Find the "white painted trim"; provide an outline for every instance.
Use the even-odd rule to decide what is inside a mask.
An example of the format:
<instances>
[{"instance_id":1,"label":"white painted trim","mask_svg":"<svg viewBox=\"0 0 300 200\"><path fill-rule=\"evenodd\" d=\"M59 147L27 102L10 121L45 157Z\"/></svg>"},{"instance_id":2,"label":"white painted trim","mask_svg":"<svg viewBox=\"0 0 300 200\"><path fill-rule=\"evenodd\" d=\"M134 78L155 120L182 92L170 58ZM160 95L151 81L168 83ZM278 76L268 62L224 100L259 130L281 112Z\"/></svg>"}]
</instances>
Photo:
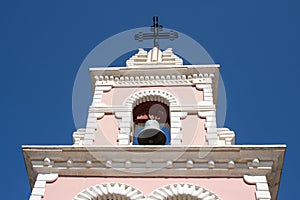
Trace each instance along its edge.
<instances>
[{"instance_id":1,"label":"white painted trim","mask_svg":"<svg viewBox=\"0 0 300 200\"><path fill-rule=\"evenodd\" d=\"M140 103L144 101L149 101L154 98L156 97L158 98L157 101L164 103L170 106L173 105L179 105L179 103L175 96L172 94L166 91L158 89L153 89L150 88L136 92L128 97L124 102L123 104L126 106L129 106L134 107ZM149 99L149 100L147 99L148 97Z\"/></svg>"},{"instance_id":2,"label":"white painted trim","mask_svg":"<svg viewBox=\"0 0 300 200\"><path fill-rule=\"evenodd\" d=\"M263 183L267 182L267 180L265 176L258 176L244 175L244 177L243 177L245 182L249 184Z\"/></svg>"},{"instance_id":3,"label":"white painted trim","mask_svg":"<svg viewBox=\"0 0 300 200\"><path fill-rule=\"evenodd\" d=\"M266 176L260 176L244 175L243 177L245 182L248 184L256 184L256 193L255 191L256 200L271 200L271 196L267 180Z\"/></svg>"},{"instance_id":4,"label":"white painted trim","mask_svg":"<svg viewBox=\"0 0 300 200\"><path fill-rule=\"evenodd\" d=\"M235 143L235 135L234 131L232 131L227 128L217 128L218 140L218 145L234 145Z\"/></svg>"},{"instance_id":5,"label":"white painted trim","mask_svg":"<svg viewBox=\"0 0 300 200\"><path fill-rule=\"evenodd\" d=\"M218 144L218 139L216 123L216 111L214 110L210 111L199 111L198 114L199 117L204 117L205 119L206 133L205 137L208 145L214 146ZM201 102L197 103L200 104Z\"/></svg>"},{"instance_id":6,"label":"white painted trim","mask_svg":"<svg viewBox=\"0 0 300 200\"><path fill-rule=\"evenodd\" d=\"M87 129L78 129L77 131L73 132L73 138L74 146L82 146L83 144L84 137L86 130Z\"/></svg>"},{"instance_id":7,"label":"white painted trim","mask_svg":"<svg viewBox=\"0 0 300 200\"><path fill-rule=\"evenodd\" d=\"M56 181L58 177L58 175L57 173L54 173L50 174L38 174L38 175L31 193L29 200L41 200L44 196L45 191L46 183L52 183Z\"/></svg>"},{"instance_id":8,"label":"white painted trim","mask_svg":"<svg viewBox=\"0 0 300 200\"><path fill-rule=\"evenodd\" d=\"M73 138L74 146L85 146L92 145L94 141L95 137L95 133L97 129L97 119L101 118L104 116L104 112L91 112L92 108L96 106L100 106L105 107L106 105L102 103L102 97L103 93L111 90L113 86L109 85L104 85L106 86L101 85L97 85L93 94L93 99L92 104L89 110L88 116L85 129L79 129L73 133Z\"/></svg>"}]
</instances>

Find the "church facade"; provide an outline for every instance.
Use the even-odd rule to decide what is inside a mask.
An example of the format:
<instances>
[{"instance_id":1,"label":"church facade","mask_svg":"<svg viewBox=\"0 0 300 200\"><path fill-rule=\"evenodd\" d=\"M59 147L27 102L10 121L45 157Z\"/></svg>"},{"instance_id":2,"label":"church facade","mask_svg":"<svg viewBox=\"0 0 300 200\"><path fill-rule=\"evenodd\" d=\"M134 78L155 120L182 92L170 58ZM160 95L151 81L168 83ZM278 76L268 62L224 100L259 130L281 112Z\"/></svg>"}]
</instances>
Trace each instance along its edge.
<instances>
[{"instance_id":1,"label":"church facade","mask_svg":"<svg viewBox=\"0 0 300 200\"><path fill-rule=\"evenodd\" d=\"M184 65L182 59L175 55L171 48L163 51L156 47L150 50L139 49L137 54L128 59L125 67L103 68L91 68L90 73L93 95L93 101L89 108L86 127L73 133L74 144L61 146L23 146L23 153L30 183L32 190L30 200L63 200L130 199L134 200L145 199L168 199L239 200L243 199L252 200L272 200L277 198L286 145L235 145L235 133L227 128L218 128L216 124L216 111L218 95L219 65Z\"/></svg>"}]
</instances>

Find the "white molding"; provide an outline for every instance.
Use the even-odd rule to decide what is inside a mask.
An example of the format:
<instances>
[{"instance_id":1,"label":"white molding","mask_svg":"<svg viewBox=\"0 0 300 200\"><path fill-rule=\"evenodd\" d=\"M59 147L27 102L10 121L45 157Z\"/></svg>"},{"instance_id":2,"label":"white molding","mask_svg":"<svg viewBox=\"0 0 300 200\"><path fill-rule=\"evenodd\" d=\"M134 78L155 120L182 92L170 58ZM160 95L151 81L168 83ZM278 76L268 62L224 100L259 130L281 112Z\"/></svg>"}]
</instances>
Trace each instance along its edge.
<instances>
[{"instance_id":1,"label":"white molding","mask_svg":"<svg viewBox=\"0 0 300 200\"><path fill-rule=\"evenodd\" d=\"M197 198L197 199L210 200L220 200L221 198L219 197L214 193L204 188L197 185L191 184L189 184L185 183L187 184L172 184L162 187L159 188L151 192L149 196L148 197L149 200L166 199L172 199L172 197L178 197L183 200L187 200Z\"/></svg>"},{"instance_id":2,"label":"white molding","mask_svg":"<svg viewBox=\"0 0 300 200\"><path fill-rule=\"evenodd\" d=\"M203 104L213 105L214 103L214 97L213 92L215 91L213 91L211 78L209 78L205 83L197 84L196 83L196 88L199 90L203 91L203 99L204 101L202 102L198 102L202 104L205 103Z\"/></svg>"},{"instance_id":3,"label":"white molding","mask_svg":"<svg viewBox=\"0 0 300 200\"><path fill-rule=\"evenodd\" d=\"M56 181L58 177L58 175L57 173L53 173L51 174L38 174L33 188L29 200L40 200L44 197L45 191L46 183L52 183Z\"/></svg>"},{"instance_id":4,"label":"white molding","mask_svg":"<svg viewBox=\"0 0 300 200\"><path fill-rule=\"evenodd\" d=\"M256 193L255 191L256 200L271 200L271 196L267 180L266 176L262 176L244 175L243 177L245 182L248 184L255 184L256 186Z\"/></svg>"},{"instance_id":5,"label":"white molding","mask_svg":"<svg viewBox=\"0 0 300 200\"><path fill-rule=\"evenodd\" d=\"M97 84L98 81L96 81L96 86L94 91L93 92L93 97L92 106L94 106L96 104L101 104L102 102L102 97L104 92L107 92L111 90L112 89L112 85L107 85L109 86L105 85Z\"/></svg>"},{"instance_id":6,"label":"white molding","mask_svg":"<svg viewBox=\"0 0 300 200\"><path fill-rule=\"evenodd\" d=\"M243 177L245 182L249 184L263 183L267 182L267 180L265 176L256 176L248 175L244 175Z\"/></svg>"},{"instance_id":7,"label":"white molding","mask_svg":"<svg viewBox=\"0 0 300 200\"><path fill-rule=\"evenodd\" d=\"M95 133L97 129L97 119L101 119L104 115L106 113L102 112L93 112L93 108L96 106L100 106L105 107L107 106L102 102L102 97L103 93L111 90L113 86L109 85L104 86L102 85L96 85L95 90L93 94L93 100L89 110L88 116L85 129L79 129L73 133L73 145L76 146L84 146L93 145L95 137Z\"/></svg>"},{"instance_id":8,"label":"white molding","mask_svg":"<svg viewBox=\"0 0 300 200\"><path fill-rule=\"evenodd\" d=\"M38 174L37 180L44 181L46 181L48 183L52 183L56 181L58 177L58 174L56 173L51 173L49 174Z\"/></svg>"},{"instance_id":9,"label":"white molding","mask_svg":"<svg viewBox=\"0 0 300 200\"><path fill-rule=\"evenodd\" d=\"M85 200L90 199L88 200L107 199L111 199L113 195L115 198L122 199L127 199L136 200L145 199L145 196L142 191L139 190L129 185L121 183L106 183L102 184L98 184L88 188L82 191L73 198L73 200Z\"/></svg>"},{"instance_id":10,"label":"white molding","mask_svg":"<svg viewBox=\"0 0 300 200\"><path fill-rule=\"evenodd\" d=\"M77 131L73 132L73 142L74 144L72 145L77 146L82 146L82 141L84 140L84 136L86 131L86 129L78 129Z\"/></svg>"},{"instance_id":11,"label":"white molding","mask_svg":"<svg viewBox=\"0 0 300 200\"><path fill-rule=\"evenodd\" d=\"M206 136L205 134L206 140L208 145L214 146L218 144L218 136L216 124L216 111L214 110L210 110L212 111L199 111L198 114L199 117L203 117L205 118ZM201 104L200 102L197 104Z\"/></svg>"},{"instance_id":12,"label":"white molding","mask_svg":"<svg viewBox=\"0 0 300 200\"><path fill-rule=\"evenodd\" d=\"M209 78L203 78L204 75L201 73L197 74L181 75L175 74L152 75L149 72L149 75L145 75L129 76L128 75L122 76L117 75L115 76L111 76L113 80L108 80L104 78L109 76L94 76L96 88L98 87L107 88L106 90L102 90L98 89L99 91L95 90L94 95L95 98L101 98L101 91L109 91L108 89L112 87L117 88L127 87L146 86L156 86L160 85L172 87L175 86L187 86L198 85L198 89L204 90L200 87L205 87L204 92L207 97L212 97L206 87L208 85L212 85L212 79L215 75L210 73Z\"/></svg>"},{"instance_id":13,"label":"white molding","mask_svg":"<svg viewBox=\"0 0 300 200\"><path fill-rule=\"evenodd\" d=\"M234 145L235 143L235 135L234 131L232 131L227 128L217 128L218 140L218 145Z\"/></svg>"},{"instance_id":14,"label":"white molding","mask_svg":"<svg viewBox=\"0 0 300 200\"><path fill-rule=\"evenodd\" d=\"M158 101L166 104L170 106L173 105L179 105L179 103L177 99L173 94L163 90L157 89L148 88L148 89L143 90L136 92L131 95L124 101L123 105L128 106L134 107L140 103L141 103L144 101L152 101L156 99L153 98L157 98L156 100Z\"/></svg>"},{"instance_id":15,"label":"white molding","mask_svg":"<svg viewBox=\"0 0 300 200\"><path fill-rule=\"evenodd\" d=\"M166 86L170 87L175 86L189 86L194 85L188 80L165 80L166 77L162 76L160 76L159 79L155 80L141 81L140 82L141 78L143 80L143 78L140 77L135 79L134 81L118 81L114 82L114 86L115 88L130 87L142 87L147 86L151 87L156 86ZM147 75L145 78L147 79Z\"/></svg>"}]
</instances>

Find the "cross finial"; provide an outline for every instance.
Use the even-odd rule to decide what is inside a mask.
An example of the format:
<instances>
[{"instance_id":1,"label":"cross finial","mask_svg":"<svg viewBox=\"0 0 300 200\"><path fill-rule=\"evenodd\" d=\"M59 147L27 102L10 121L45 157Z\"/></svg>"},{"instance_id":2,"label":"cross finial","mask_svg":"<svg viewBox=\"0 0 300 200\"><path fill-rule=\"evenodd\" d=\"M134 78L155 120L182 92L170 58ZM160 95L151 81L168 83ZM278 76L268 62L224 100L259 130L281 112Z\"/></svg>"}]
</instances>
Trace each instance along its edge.
<instances>
[{"instance_id":1,"label":"cross finial","mask_svg":"<svg viewBox=\"0 0 300 200\"><path fill-rule=\"evenodd\" d=\"M161 26L162 28L162 26L158 24L158 16L153 16L153 27L156 27Z\"/></svg>"},{"instance_id":2,"label":"cross finial","mask_svg":"<svg viewBox=\"0 0 300 200\"><path fill-rule=\"evenodd\" d=\"M168 32L162 32L163 30L163 26L158 24L158 16L153 16L153 24L150 28L151 33L147 33L139 32L139 33L135 35L135 40L137 40L140 42L147 39L153 39L153 46L158 48L159 46L159 39L170 39L171 41L177 38L178 38L178 33L172 30Z\"/></svg>"}]
</instances>

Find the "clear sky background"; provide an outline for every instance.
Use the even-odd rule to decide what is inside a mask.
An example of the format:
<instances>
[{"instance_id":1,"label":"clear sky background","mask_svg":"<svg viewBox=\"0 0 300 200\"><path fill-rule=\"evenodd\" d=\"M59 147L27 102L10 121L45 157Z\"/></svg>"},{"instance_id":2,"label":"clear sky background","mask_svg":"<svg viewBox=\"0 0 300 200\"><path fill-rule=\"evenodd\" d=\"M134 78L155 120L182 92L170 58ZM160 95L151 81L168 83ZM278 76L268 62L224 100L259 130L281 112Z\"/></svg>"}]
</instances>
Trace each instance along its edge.
<instances>
[{"instance_id":1,"label":"clear sky background","mask_svg":"<svg viewBox=\"0 0 300 200\"><path fill-rule=\"evenodd\" d=\"M299 51L300 19L299 4L297 0L280 1L276 0L260 0L242 1L238 0L158 1L113 1L92 1L82 0L78 1L34 0L23 1L12 0L0 2L0 86L1 96L0 100L1 124L1 199L11 199L15 200L28 199L30 192L29 184L21 150L22 144L72 144L72 134L75 129L72 113L72 90L77 71L84 59L93 48L108 37L129 29L152 25L152 15L159 15L161 25L180 31L193 38L203 46L217 63L221 63L221 71L227 94L227 115L225 125L236 132L236 144L288 144L279 192L279 200L294 199L298 195L299 167L299 104L300 100L299 87Z\"/></svg>"}]
</instances>

